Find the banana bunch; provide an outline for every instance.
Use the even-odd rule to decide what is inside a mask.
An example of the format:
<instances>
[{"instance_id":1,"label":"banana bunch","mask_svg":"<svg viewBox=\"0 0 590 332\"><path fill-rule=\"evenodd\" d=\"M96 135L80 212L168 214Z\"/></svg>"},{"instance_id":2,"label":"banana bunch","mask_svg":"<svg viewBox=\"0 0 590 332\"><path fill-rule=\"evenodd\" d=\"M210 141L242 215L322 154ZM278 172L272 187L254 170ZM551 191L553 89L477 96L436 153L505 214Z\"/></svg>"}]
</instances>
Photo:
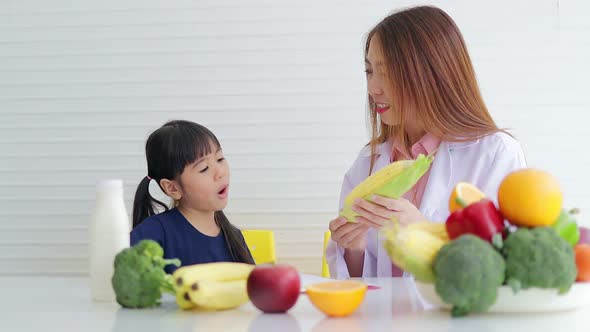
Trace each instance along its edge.
<instances>
[{"instance_id":1,"label":"banana bunch","mask_svg":"<svg viewBox=\"0 0 590 332\"><path fill-rule=\"evenodd\" d=\"M425 282L434 282L435 278L433 270L433 265L436 255L443 245L450 241L444 223L437 223L425 221L408 224L407 226L401 226L396 223L392 227L388 227L381 230L384 239L383 244L385 249L393 262L399 267L408 272L413 274L416 279Z\"/></svg>"},{"instance_id":2,"label":"banana bunch","mask_svg":"<svg viewBox=\"0 0 590 332\"><path fill-rule=\"evenodd\" d=\"M216 262L212 263L198 264L180 267L173 274L174 285L176 293L176 302L180 308L186 310L194 308L199 308L209 310L218 310L231 309L242 305L249 301L246 287L247 279L254 266L249 264L228 262Z\"/></svg>"},{"instance_id":3,"label":"banana bunch","mask_svg":"<svg viewBox=\"0 0 590 332\"><path fill-rule=\"evenodd\" d=\"M349 193L345 199L344 206L340 215L355 223L355 217L359 215L351 209L356 198L362 198L370 200L373 195L378 195L393 198L397 198L401 197L417 183L421 177L425 174L433 160L433 156L426 156L421 154L414 160L402 160L394 162L371 175L358 185Z\"/></svg>"}]
</instances>

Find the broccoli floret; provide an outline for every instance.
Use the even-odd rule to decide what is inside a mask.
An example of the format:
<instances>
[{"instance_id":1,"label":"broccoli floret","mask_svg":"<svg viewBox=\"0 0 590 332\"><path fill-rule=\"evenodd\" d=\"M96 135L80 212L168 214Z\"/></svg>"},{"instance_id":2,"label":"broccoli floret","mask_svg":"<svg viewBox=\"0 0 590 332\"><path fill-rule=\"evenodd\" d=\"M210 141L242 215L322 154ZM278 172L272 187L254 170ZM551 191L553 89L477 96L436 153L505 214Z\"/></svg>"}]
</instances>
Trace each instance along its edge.
<instances>
[{"instance_id":1,"label":"broccoli floret","mask_svg":"<svg viewBox=\"0 0 590 332\"><path fill-rule=\"evenodd\" d=\"M164 252L162 247L156 241L150 240L144 240L139 242L132 248L135 250L139 253L143 255L147 256L151 258L160 257L158 258L163 258Z\"/></svg>"},{"instance_id":2,"label":"broccoli floret","mask_svg":"<svg viewBox=\"0 0 590 332\"><path fill-rule=\"evenodd\" d=\"M453 317L463 316L471 312L481 312L486 310L496 301L498 288L504 282L505 266L503 257L489 243L474 235L465 234L443 246L436 256L434 263L434 272L436 277L435 290L444 302L453 305L451 313Z\"/></svg>"},{"instance_id":3,"label":"broccoli floret","mask_svg":"<svg viewBox=\"0 0 590 332\"><path fill-rule=\"evenodd\" d=\"M577 273L573 249L564 239L560 237L552 227L536 227L531 229L521 228L510 234L506 240L502 251L506 259L506 281L515 291L532 287L545 288L557 288L561 294L567 292L575 280Z\"/></svg>"},{"instance_id":4,"label":"broccoli floret","mask_svg":"<svg viewBox=\"0 0 590 332\"><path fill-rule=\"evenodd\" d=\"M180 265L180 261L176 259L167 260L163 258L163 251L160 245L156 242L152 240L142 240L133 247L124 249L116 255L114 263L114 273L111 280L113 288L115 292L117 302L124 307L133 308L139 308L150 307L158 305L163 291L175 295L171 276L165 273L163 269L166 265L172 264L178 266Z\"/></svg>"},{"instance_id":5,"label":"broccoli floret","mask_svg":"<svg viewBox=\"0 0 590 332\"><path fill-rule=\"evenodd\" d=\"M180 261L177 259L173 259L167 260L163 258L164 254L163 248L156 241L150 240L142 240L132 247L141 255L149 257L156 266L163 268L168 265L180 266Z\"/></svg>"}]
</instances>

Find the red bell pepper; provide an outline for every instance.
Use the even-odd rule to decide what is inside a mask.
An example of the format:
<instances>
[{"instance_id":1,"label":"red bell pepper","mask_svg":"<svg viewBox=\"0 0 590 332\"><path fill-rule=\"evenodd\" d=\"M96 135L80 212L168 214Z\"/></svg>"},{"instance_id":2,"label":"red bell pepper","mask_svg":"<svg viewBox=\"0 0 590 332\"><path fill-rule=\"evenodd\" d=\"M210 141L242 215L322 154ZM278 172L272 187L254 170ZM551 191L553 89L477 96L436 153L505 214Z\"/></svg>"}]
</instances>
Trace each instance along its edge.
<instances>
[{"instance_id":1,"label":"red bell pepper","mask_svg":"<svg viewBox=\"0 0 590 332\"><path fill-rule=\"evenodd\" d=\"M504 235L504 219L502 215L491 200L485 199L471 204L465 207L458 199L458 203L465 208L453 212L447 219L445 224L448 235L451 240L468 233L473 234L493 244L493 239L494 235L499 233Z\"/></svg>"}]
</instances>

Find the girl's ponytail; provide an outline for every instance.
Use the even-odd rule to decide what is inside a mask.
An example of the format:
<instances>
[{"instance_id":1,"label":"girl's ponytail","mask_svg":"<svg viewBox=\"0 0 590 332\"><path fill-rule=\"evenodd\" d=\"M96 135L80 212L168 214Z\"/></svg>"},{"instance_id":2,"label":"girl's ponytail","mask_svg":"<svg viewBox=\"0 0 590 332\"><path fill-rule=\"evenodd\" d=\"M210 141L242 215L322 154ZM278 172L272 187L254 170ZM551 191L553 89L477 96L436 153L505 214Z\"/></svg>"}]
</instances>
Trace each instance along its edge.
<instances>
[{"instance_id":1,"label":"girl's ponytail","mask_svg":"<svg viewBox=\"0 0 590 332\"><path fill-rule=\"evenodd\" d=\"M239 229L231 224L223 212L224 211L216 211L214 217L217 224L220 228L223 233L230 254L235 262L241 262L245 263L254 264L255 263Z\"/></svg>"},{"instance_id":2,"label":"girl's ponytail","mask_svg":"<svg viewBox=\"0 0 590 332\"><path fill-rule=\"evenodd\" d=\"M158 212L155 207L155 204L162 206L167 212L168 208L165 204L160 201L153 198L149 192L149 184L152 179L147 175L139 184L135 194L133 208L133 229L137 226L144 220L149 216L157 214Z\"/></svg>"}]
</instances>

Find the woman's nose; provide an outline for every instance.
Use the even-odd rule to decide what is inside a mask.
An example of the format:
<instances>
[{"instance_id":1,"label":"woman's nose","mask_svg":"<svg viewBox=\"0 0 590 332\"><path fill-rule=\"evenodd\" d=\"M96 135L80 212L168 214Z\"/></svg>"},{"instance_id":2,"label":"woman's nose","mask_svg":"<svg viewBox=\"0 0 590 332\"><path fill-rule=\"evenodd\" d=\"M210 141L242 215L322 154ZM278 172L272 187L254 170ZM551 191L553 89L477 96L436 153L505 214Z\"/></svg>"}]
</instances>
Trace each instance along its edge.
<instances>
[{"instance_id":1,"label":"woman's nose","mask_svg":"<svg viewBox=\"0 0 590 332\"><path fill-rule=\"evenodd\" d=\"M368 80L368 93L373 97L382 95L384 91L381 82L379 82L379 80L372 78Z\"/></svg>"}]
</instances>

